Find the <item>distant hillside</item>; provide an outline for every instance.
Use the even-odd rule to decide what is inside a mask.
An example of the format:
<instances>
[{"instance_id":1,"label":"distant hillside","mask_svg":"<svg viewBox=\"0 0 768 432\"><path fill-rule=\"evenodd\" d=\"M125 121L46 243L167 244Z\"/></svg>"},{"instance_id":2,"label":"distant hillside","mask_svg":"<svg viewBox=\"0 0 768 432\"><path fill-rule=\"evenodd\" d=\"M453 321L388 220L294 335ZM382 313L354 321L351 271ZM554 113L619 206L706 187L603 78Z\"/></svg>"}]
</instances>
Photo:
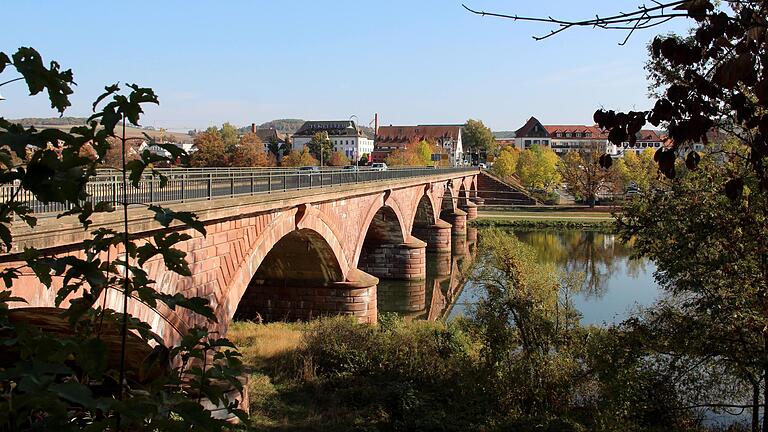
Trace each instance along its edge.
<instances>
[{"instance_id":1,"label":"distant hillside","mask_svg":"<svg viewBox=\"0 0 768 432\"><path fill-rule=\"evenodd\" d=\"M68 126L85 125L87 118L83 117L53 117L51 118L24 118L12 120L8 120L14 123L21 123L24 127L35 126Z\"/></svg>"},{"instance_id":2,"label":"distant hillside","mask_svg":"<svg viewBox=\"0 0 768 432\"><path fill-rule=\"evenodd\" d=\"M81 117L55 117L51 118L27 118L8 120L14 123L20 123L26 127L34 126L38 128L46 128L59 129L68 131L71 126L77 126L86 124L87 118ZM163 131L150 126L139 128L128 126L126 132L128 137L143 137L145 133L155 139L167 139L182 143L187 143L192 142L193 137L186 133Z\"/></svg>"}]
</instances>

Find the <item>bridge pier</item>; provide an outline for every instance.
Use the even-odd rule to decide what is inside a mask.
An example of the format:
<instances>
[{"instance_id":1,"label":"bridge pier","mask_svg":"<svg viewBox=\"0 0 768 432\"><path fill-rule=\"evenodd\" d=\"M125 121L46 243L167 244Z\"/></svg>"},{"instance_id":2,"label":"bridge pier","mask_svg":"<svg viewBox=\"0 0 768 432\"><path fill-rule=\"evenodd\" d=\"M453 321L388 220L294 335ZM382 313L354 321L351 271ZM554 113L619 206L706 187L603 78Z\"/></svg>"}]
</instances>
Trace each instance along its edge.
<instances>
[{"instance_id":1,"label":"bridge pier","mask_svg":"<svg viewBox=\"0 0 768 432\"><path fill-rule=\"evenodd\" d=\"M353 269L345 282L331 282L324 285L303 284L297 281L281 284L253 278L241 300L234 317L237 320L255 319L260 318L265 321L287 321L308 320L322 316L335 315L346 315L355 316L360 323L375 323L377 319L377 289L378 279L357 269Z\"/></svg>"},{"instance_id":2,"label":"bridge pier","mask_svg":"<svg viewBox=\"0 0 768 432\"><path fill-rule=\"evenodd\" d=\"M435 224L424 226L414 226L413 231L414 236L426 242L426 250L430 252L449 252L451 249L451 233L452 225L443 220L438 219Z\"/></svg>"},{"instance_id":3,"label":"bridge pier","mask_svg":"<svg viewBox=\"0 0 768 432\"><path fill-rule=\"evenodd\" d=\"M426 279L426 249L427 243L411 235L407 242L399 244L380 244L371 246L365 249L360 257L358 267L361 270L377 277L385 279L416 280Z\"/></svg>"},{"instance_id":4,"label":"bridge pier","mask_svg":"<svg viewBox=\"0 0 768 432\"><path fill-rule=\"evenodd\" d=\"M448 213L444 213L445 217L448 222L452 224L452 228L451 233L454 236L466 236L467 218L467 212L460 209L456 209Z\"/></svg>"},{"instance_id":5,"label":"bridge pier","mask_svg":"<svg viewBox=\"0 0 768 432\"><path fill-rule=\"evenodd\" d=\"M466 204L460 206L460 209L466 212L466 221L477 219L478 213L477 204L470 200L466 200Z\"/></svg>"}]
</instances>

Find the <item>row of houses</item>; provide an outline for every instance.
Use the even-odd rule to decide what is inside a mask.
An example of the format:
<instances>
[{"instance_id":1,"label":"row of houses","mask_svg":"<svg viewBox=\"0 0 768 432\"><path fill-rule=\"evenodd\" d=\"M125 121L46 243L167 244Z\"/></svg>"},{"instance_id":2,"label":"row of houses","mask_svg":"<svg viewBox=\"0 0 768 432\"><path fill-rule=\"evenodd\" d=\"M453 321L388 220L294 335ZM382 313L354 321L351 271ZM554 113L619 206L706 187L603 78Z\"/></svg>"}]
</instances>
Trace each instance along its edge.
<instances>
[{"instance_id":1,"label":"row of houses","mask_svg":"<svg viewBox=\"0 0 768 432\"><path fill-rule=\"evenodd\" d=\"M351 120L331 121L307 121L292 135L276 135L275 129L258 129L252 126L252 132L257 133L266 146L270 140L282 143L290 142L291 149L300 151L310 142L316 133L326 133L335 151L341 152L351 160L359 160L364 157L371 162L383 162L393 150L405 150L419 142L425 140L438 145L447 156L449 165L464 164L464 155L462 143L462 124L449 125L383 126L375 128L375 136L369 136Z\"/></svg>"},{"instance_id":2,"label":"row of houses","mask_svg":"<svg viewBox=\"0 0 768 432\"><path fill-rule=\"evenodd\" d=\"M632 144L625 142L619 146L609 142L607 132L596 125L544 125L535 117L530 117L522 127L513 132L498 132L494 133L499 144L513 146L521 150L537 145L550 148L556 153L561 154L586 148L592 148L609 154L615 157L621 157L627 152L641 152L647 148L658 149L664 144L664 138L658 131L650 130L641 130L638 135L636 143Z\"/></svg>"},{"instance_id":3,"label":"row of houses","mask_svg":"<svg viewBox=\"0 0 768 432\"><path fill-rule=\"evenodd\" d=\"M644 129L639 132L634 143L626 141L619 145L611 143L608 139L608 132L595 125L545 125L532 116L523 126L515 131L494 132L498 144L502 146L513 146L521 150L537 145L551 148L555 153L562 154L586 148L591 148L608 154L615 158L623 157L627 152L639 153L648 148L656 150L664 146L667 139L659 130ZM703 148L703 144L698 143L693 145L693 150L700 152Z\"/></svg>"}]
</instances>

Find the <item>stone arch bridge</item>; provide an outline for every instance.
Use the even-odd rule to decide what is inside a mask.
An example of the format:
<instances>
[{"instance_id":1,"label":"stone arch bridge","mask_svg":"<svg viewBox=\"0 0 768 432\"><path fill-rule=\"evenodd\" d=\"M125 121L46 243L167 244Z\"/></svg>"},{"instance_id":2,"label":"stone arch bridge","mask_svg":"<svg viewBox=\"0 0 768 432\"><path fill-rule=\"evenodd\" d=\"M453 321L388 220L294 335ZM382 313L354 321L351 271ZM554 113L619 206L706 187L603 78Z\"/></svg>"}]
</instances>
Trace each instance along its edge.
<instances>
[{"instance_id":1,"label":"stone arch bridge","mask_svg":"<svg viewBox=\"0 0 768 432\"><path fill-rule=\"evenodd\" d=\"M339 314L355 316L361 322L375 322L377 315L377 286L379 278L416 280L425 278L425 251L450 251L452 236L466 236L466 221L476 217L477 170L434 171L423 176L229 198L222 198L169 205L172 209L194 211L204 223L207 231L205 238L192 229L184 230L193 238L176 246L186 252L193 276L183 277L168 271L159 258L144 264L159 291L208 298L219 322L211 329L224 334L232 318L278 320L309 319L320 315ZM77 223L43 218L35 229L14 227L15 241L19 248L33 246L48 254L77 254L85 235ZM191 325L206 323L200 318L185 311L150 307L132 298L127 311L147 322L167 343L175 343ZM13 307L49 307L54 305L55 289L46 289L29 271L14 283L13 292L28 302ZM144 208L130 208L129 231L147 239L162 228ZM119 215L112 213L97 216L91 228L112 227L119 231ZM122 310L122 292L108 291L103 300L111 309Z\"/></svg>"}]
</instances>

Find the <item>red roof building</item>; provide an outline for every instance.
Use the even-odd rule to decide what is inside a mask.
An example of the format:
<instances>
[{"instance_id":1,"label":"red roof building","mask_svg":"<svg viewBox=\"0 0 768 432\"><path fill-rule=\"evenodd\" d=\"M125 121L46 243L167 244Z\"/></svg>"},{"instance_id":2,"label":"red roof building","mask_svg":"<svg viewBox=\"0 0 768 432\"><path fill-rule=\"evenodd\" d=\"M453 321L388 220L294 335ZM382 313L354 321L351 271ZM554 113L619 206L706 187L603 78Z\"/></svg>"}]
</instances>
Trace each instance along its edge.
<instances>
[{"instance_id":1,"label":"red roof building","mask_svg":"<svg viewBox=\"0 0 768 432\"><path fill-rule=\"evenodd\" d=\"M425 140L436 144L448 153L451 166L463 160L462 133L463 125L427 125L405 126L380 126L376 134L372 156L374 162L383 162L390 153L395 150L404 150L417 143Z\"/></svg>"}]
</instances>

